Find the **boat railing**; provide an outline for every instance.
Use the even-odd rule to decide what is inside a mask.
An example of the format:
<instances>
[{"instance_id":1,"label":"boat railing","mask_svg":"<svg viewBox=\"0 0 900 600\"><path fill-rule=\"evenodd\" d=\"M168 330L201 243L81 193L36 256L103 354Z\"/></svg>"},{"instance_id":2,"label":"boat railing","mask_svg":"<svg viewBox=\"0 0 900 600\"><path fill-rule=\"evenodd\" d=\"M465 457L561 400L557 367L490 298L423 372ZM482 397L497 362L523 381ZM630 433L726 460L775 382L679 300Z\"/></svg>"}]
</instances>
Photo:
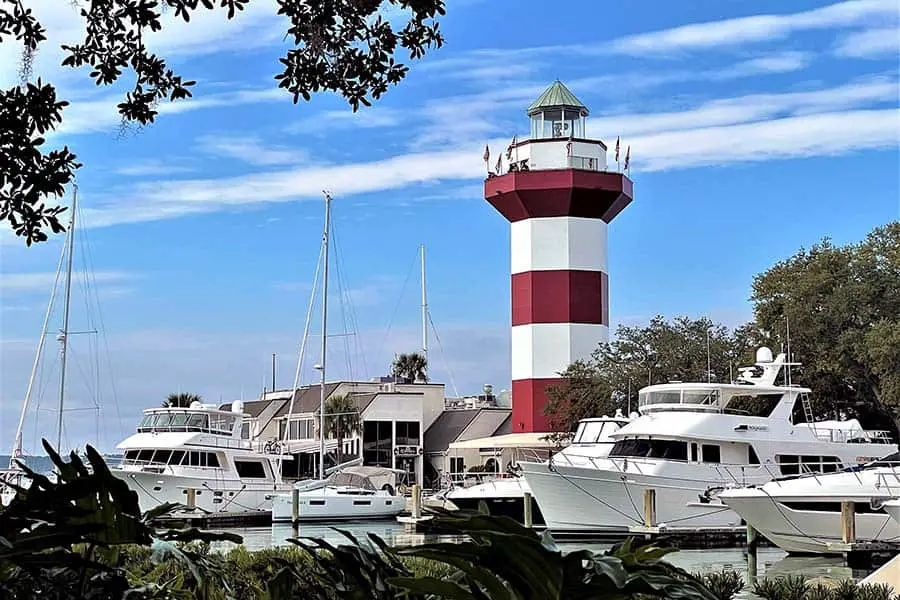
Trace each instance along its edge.
<instances>
[{"instance_id":1,"label":"boat railing","mask_svg":"<svg viewBox=\"0 0 900 600\"><path fill-rule=\"evenodd\" d=\"M892 444L891 433L884 430L848 429L838 427L834 427L813 423L806 423L811 431L818 440L835 443L887 444Z\"/></svg>"},{"instance_id":2,"label":"boat railing","mask_svg":"<svg viewBox=\"0 0 900 600\"><path fill-rule=\"evenodd\" d=\"M166 464L150 460L128 459L123 458L119 466L137 466L148 472L175 474L175 468L183 468L207 470L221 470L221 466L215 465L171 464Z\"/></svg>"}]
</instances>

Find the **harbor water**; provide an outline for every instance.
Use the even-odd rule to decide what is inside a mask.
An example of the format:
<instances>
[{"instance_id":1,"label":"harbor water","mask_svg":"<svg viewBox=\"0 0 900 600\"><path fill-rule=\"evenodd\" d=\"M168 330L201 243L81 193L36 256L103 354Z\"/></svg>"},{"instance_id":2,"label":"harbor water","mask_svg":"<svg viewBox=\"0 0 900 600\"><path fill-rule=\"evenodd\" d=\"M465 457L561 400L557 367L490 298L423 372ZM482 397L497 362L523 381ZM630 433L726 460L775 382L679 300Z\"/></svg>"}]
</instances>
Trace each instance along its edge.
<instances>
[{"instance_id":1,"label":"harbor water","mask_svg":"<svg viewBox=\"0 0 900 600\"><path fill-rule=\"evenodd\" d=\"M759 548L757 555L757 578L804 574L807 578L842 579L849 578L860 579L865 573L853 572L845 566L841 557L813 556L790 556L776 548ZM322 538L333 544L347 544L347 539L336 530L343 530L362 541L370 533L377 535L390 544L406 546L435 541L452 541L422 534L406 532L403 525L390 521L373 521L326 524L302 524L299 530L299 537L309 537ZM667 560L672 564L690 572L707 572L726 569L737 571L747 581L747 554L744 548L681 550L668 556ZM295 536L290 524L276 524L271 527L237 528L227 530L243 537L243 545L250 550L274 547L289 544L288 539ZM607 543L561 542L557 545L564 551L584 549L603 552L611 546ZM737 598L750 599L757 598L750 593L748 585ZM216 548L226 550L234 545L229 543L219 543Z\"/></svg>"}]
</instances>

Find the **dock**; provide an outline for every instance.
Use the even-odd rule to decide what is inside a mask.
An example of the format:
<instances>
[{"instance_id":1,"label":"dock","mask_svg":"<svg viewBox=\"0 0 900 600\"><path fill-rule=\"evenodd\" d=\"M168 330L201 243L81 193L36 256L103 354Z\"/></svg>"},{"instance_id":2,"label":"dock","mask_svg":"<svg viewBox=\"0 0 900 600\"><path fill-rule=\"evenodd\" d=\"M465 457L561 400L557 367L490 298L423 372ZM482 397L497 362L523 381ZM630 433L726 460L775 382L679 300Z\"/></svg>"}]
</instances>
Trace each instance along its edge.
<instances>
[{"instance_id":1,"label":"dock","mask_svg":"<svg viewBox=\"0 0 900 600\"><path fill-rule=\"evenodd\" d=\"M272 511L241 511L208 513L199 511L181 511L159 519L162 523L168 523L182 522L191 527L203 529L213 529L217 530L224 529L272 525Z\"/></svg>"}]
</instances>

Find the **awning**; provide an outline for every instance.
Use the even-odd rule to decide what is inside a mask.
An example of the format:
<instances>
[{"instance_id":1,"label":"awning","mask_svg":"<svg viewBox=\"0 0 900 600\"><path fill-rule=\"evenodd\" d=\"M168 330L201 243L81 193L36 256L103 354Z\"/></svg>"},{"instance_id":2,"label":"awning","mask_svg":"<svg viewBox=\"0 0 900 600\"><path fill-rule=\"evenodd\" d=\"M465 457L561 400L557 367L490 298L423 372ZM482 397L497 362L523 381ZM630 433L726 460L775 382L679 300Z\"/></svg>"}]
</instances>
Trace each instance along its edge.
<instances>
[{"instance_id":1,"label":"awning","mask_svg":"<svg viewBox=\"0 0 900 600\"><path fill-rule=\"evenodd\" d=\"M510 434L480 438L451 443L449 447L450 450L458 449L503 448L517 448L550 449L556 448L560 445L555 441L549 441L546 437L550 434L544 433L516 433Z\"/></svg>"}]
</instances>

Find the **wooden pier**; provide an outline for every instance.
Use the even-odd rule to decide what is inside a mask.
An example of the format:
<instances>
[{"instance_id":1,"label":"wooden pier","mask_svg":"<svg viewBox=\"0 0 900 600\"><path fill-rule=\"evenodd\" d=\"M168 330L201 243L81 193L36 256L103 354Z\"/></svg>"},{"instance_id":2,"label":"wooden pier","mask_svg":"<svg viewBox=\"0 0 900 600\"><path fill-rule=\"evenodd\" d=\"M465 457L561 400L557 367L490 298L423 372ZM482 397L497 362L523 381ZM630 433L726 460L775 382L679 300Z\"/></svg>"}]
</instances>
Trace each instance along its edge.
<instances>
[{"instance_id":1,"label":"wooden pier","mask_svg":"<svg viewBox=\"0 0 900 600\"><path fill-rule=\"evenodd\" d=\"M213 529L218 530L223 529L262 526L272 525L272 511L243 511L207 513L198 511L176 513L159 519L163 522L180 522L185 523L189 526L204 529Z\"/></svg>"}]
</instances>

